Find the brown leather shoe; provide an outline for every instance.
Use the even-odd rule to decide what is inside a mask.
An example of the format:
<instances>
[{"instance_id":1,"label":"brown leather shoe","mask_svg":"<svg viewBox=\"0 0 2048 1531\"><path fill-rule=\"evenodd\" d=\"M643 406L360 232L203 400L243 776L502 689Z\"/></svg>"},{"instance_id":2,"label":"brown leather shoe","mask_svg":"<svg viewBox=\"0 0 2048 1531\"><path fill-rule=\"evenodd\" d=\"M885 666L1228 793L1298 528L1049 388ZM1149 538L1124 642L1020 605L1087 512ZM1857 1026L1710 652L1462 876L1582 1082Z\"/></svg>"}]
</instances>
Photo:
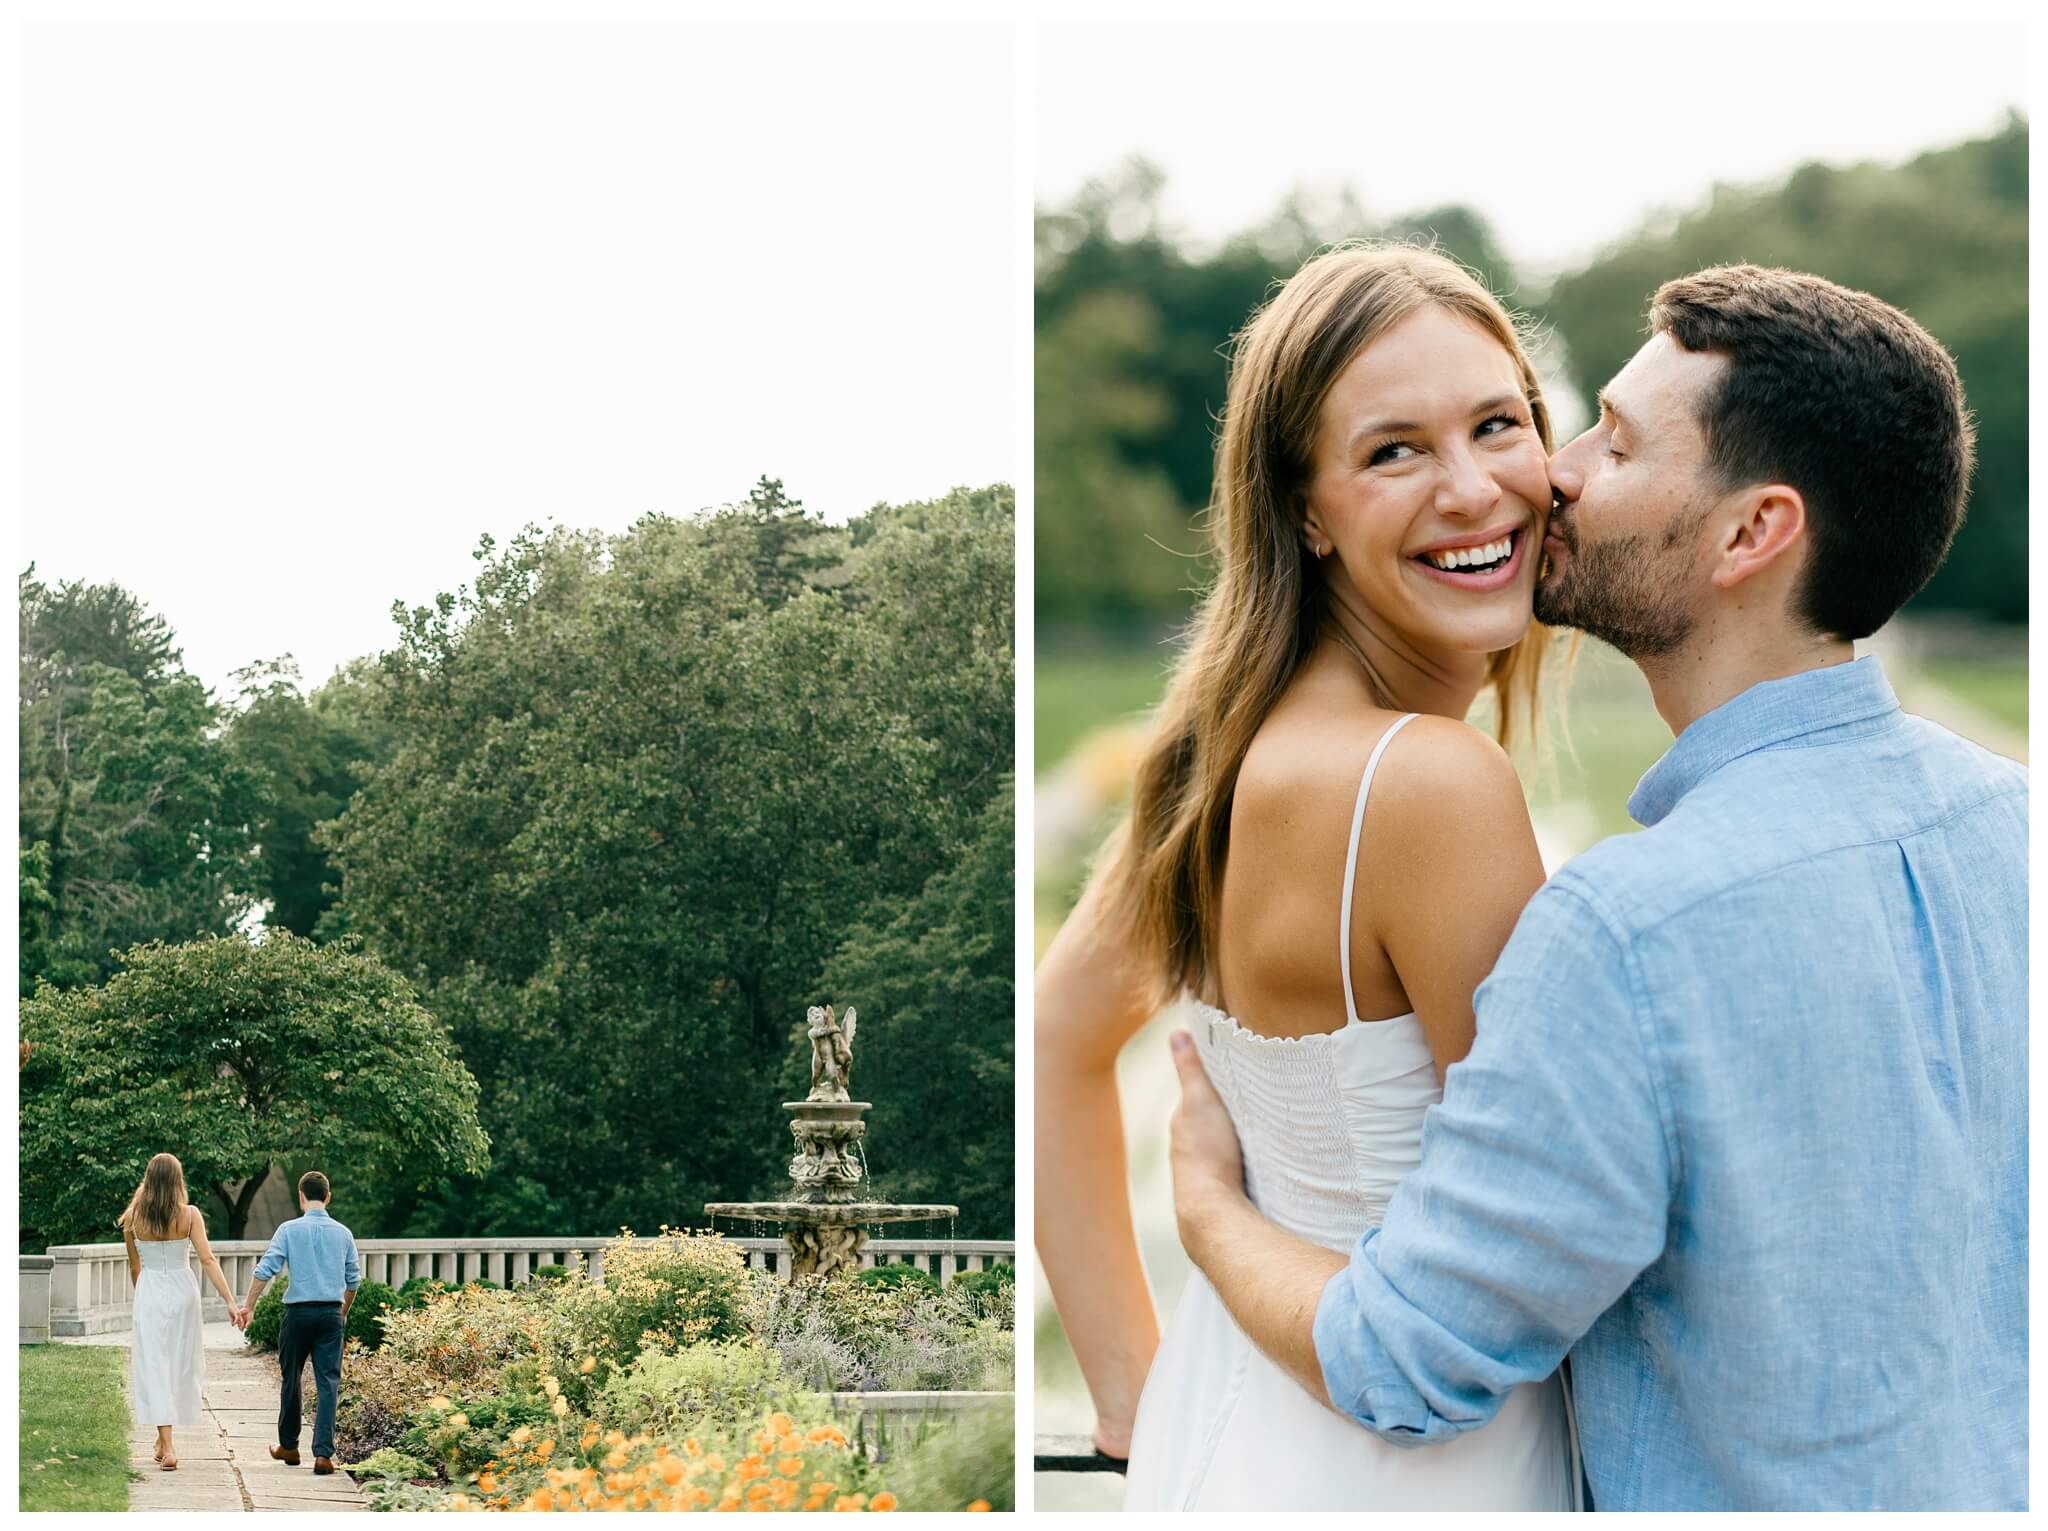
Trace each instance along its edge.
<instances>
[{"instance_id":1,"label":"brown leather shoe","mask_svg":"<svg viewBox=\"0 0 2048 1531\"><path fill-rule=\"evenodd\" d=\"M281 1446L272 1446L269 1452L270 1456L286 1465L295 1467L300 1465L300 1452L295 1448L285 1448Z\"/></svg>"},{"instance_id":2,"label":"brown leather shoe","mask_svg":"<svg viewBox=\"0 0 2048 1531\"><path fill-rule=\"evenodd\" d=\"M315 1475L332 1475L335 1471L335 1465L330 1457L315 1457L313 1471Z\"/></svg>"}]
</instances>

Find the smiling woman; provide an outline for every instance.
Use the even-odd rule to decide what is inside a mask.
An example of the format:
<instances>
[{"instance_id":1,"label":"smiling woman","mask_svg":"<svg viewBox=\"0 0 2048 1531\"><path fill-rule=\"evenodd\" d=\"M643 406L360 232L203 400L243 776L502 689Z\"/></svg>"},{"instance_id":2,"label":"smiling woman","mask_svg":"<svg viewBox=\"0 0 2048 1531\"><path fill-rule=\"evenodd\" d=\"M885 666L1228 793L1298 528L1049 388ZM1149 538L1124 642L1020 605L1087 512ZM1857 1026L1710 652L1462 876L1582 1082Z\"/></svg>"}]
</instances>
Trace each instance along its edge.
<instances>
[{"instance_id":1,"label":"smiling woman","mask_svg":"<svg viewBox=\"0 0 2048 1531\"><path fill-rule=\"evenodd\" d=\"M1569 1507L1575 1496L1565 1398L1555 1376L1514 1390L1491 1429L1452 1452L1412 1456L1350 1425L1257 1351L1200 1273L1191 1278L1162 1342L1132 1233L1114 1068L1117 1053L1162 1000L1177 998L1244 1141L1244 1174L1270 1215L1307 1243L1340 1252L1365 1233L1416 1156L1423 1116L1473 1039L1472 994L1543 875L1518 783L1501 747L1461 721L1482 689L1493 691L1501 737L1533 709L1547 634L1530 619L1536 557L1549 506L1547 409L1512 320L1480 283L1446 257L1402 244L1343 247L1310 260L1238 337L1218 447L1212 521L1219 567L1137 773L1131 814L1039 969L1036 986L1038 1246L1097 1411L1096 1447L1129 1463L1126 1508ZM1311 1472L1273 1474L1275 1462L1315 1463Z\"/></svg>"}]
</instances>

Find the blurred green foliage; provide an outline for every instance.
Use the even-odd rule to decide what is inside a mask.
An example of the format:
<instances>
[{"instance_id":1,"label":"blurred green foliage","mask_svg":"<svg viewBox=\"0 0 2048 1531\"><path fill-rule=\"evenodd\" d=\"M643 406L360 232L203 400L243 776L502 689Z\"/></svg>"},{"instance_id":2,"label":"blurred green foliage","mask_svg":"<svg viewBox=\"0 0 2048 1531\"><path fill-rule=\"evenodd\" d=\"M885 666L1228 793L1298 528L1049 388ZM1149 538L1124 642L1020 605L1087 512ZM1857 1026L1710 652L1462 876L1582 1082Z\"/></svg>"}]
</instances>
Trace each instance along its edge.
<instances>
[{"instance_id":1,"label":"blurred green foliage","mask_svg":"<svg viewBox=\"0 0 2048 1531\"><path fill-rule=\"evenodd\" d=\"M1039 209L1036 228L1037 386L1036 608L1042 624L1153 633L1185 613L1203 573L1196 516L1209 497L1214 423L1224 401L1230 340L1261 301L1317 247L1344 238L1432 239L1558 340L1568 384L1588 397L1642 344L1648 295L1664 280L1716 262L1745 261L1807 269L1901 305L1955 353L1978 425L1979 461L1969 518L1948 563L1916 603L2008 622L2026 618L2027 123L2015 115L1997 133L1895 165L1805 166L1771 186L1718 188L1704 205L1677 216L1653 215L1630 237L1542 289L1503 252L1480 214L1455 206L1389 218L1370 215L1350 192L1315 200L1295 193L1266 221L1210 250L1192 249L1161 221L1162 172L1134 158L1060 206Z\"/></svg>"}]
</instances>

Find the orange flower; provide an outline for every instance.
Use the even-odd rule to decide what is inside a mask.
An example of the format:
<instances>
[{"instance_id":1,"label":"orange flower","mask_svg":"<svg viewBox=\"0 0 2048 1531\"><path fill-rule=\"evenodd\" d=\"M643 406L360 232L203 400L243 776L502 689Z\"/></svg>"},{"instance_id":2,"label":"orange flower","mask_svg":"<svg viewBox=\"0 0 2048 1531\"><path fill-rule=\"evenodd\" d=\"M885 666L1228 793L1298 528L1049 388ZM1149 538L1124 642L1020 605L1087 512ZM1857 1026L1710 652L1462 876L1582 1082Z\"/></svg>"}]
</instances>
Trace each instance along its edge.
<instances>
[{"instance_id":1,"label":"orange flower","mask_svg":"<svg viewBox=\"0 0 2048 1531\"><path fill-rule=\"evenodd\" d=\"M702 1455L702 1446L693 1438L686 1438L684 1445L685 1452L692 1457L698 1457Z\"/></svg>"},{"instance_id":2,"label":"orange flower","mask_svg":"<svg viewBox=\"0 0 2048 1531\"><path fill-rule=\"evenodd\" d=\"M767 1428L776 1435L787 1434L794 1429L795 1423L793 1419L784 1412L776 1411L769 1416L766 1422Z\"/></svg>"},{"instance_id":3,"label":"orange flower","mask_svg":"<svg viewBox=\"0 0 2048 1531\"><path fill-rule=\"evenodd\" d=\"M987 1512L991 1510L991 1503L984 1499L976 1499L966 1508L971 1512Z\"/></svg>"},{"instance_id":4,"label":"orange flower","mask_svg":"<svg viewBox=\"0 0 2048 1531\"><path fill-rule=\"evenodd\" d=\"M780 1458L777 1465L778 1471L785 1477L794 1478L800 1475L804 1468L804 1458L799 1455L791 1455Z\"/></svg>"},{"instance_id":5,"label":"orange flower","mask_svg":"<svg viewBox=\"0 0 2048 1531\"><path fill-rule=\"evenodd\" d=\"M892 1493L885 1490L875 1495L871 1501L869 1507L871 1511L880 1512L894 1511L897 1506L897 1499Z\"/></svg>"},{"instance_id":6,"label":"orange flower","mask_svg":"<svg viewBox=\"0 0 2048 1531\"><path fill-rule=\"evenodd\" d=\"M555 1448L555 1443L553 1439L546 1439L534 1448L534 1455L537 1460L544 1463L551 1457Z\"/></svg>"}]
</instances>

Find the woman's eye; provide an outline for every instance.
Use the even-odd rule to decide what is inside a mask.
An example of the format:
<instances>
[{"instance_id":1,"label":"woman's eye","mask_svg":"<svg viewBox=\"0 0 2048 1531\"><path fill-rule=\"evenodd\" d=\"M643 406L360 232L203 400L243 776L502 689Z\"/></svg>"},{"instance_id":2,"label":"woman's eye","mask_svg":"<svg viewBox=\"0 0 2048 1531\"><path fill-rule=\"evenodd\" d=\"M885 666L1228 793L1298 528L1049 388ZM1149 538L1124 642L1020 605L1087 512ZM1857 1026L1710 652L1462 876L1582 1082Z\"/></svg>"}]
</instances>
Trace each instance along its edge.
<instances>
[{"instance_id":1,"label":"woman's eye","mask_svg":"<svg viewBox=\"0 0 2048 1531\"><path fill-rule=\"evenodd\" d=\"M1400 460L1395 454L1400 453L1412 453L1414 448L1406 442L1396 441L1383 444L1373 451L1368 460L1368 466L1377 466Z\"/></svg>"},{"instance_id":2,"label":"woman's eye","mask_svg":"<svg viewBox=\"0 0 2048 1531\"><path fill-rule=\"evenodd\" d=\"M1483 436L1500 434L1504 431L1519 426L1522 422L1512 415L1498 414L1482 422L1476 433Z\"/></svg>"}]
</instances>

